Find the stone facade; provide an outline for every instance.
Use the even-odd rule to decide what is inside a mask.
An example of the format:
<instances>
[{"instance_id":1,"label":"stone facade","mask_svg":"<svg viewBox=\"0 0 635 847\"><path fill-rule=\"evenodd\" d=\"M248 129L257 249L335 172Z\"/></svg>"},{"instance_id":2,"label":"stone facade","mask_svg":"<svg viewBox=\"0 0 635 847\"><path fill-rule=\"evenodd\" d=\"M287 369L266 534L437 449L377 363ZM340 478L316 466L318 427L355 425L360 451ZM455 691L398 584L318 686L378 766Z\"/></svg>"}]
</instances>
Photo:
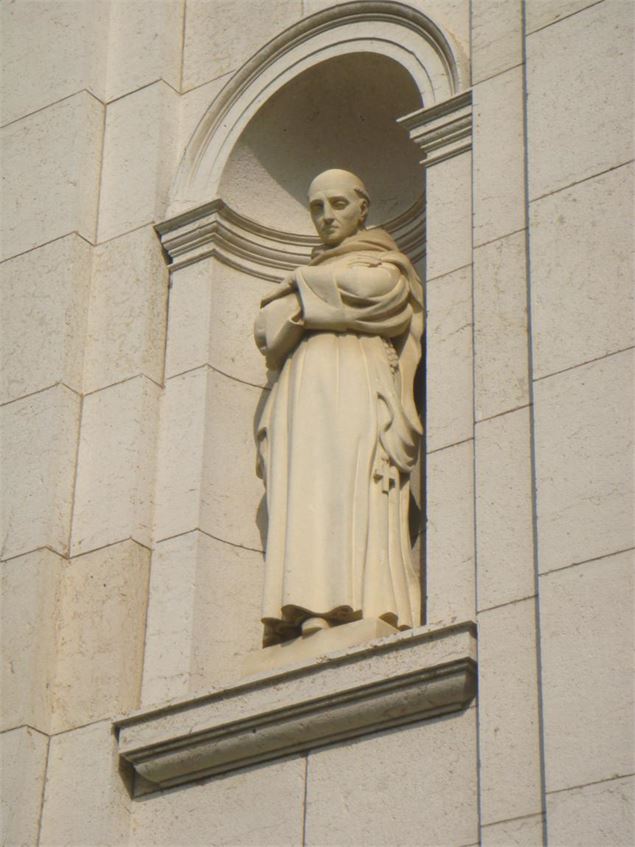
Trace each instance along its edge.
<instances>
[{"instance_id":1,"label":"stone facade","mask_svg":"<svg viewBox=\"0 0 635 847\"><path fill-rule=\"evenodd\" d=\"M628 0L410 0L403 2L312 0L18 0L2 5L2 441L3 459L2 670L3 844L50 847L240 845L495 847L625 847L635 840L633 701L633 335L632 284L633 4ZM420 629L252 678L241 678L241 664L260 647L259 605L262 585L262 486L254 472L253 418L268 384L250 329L261 297L311 249L301 196L314 173L330 165L377 174L375 224L389 224L426 279L426 428L420 498L425 623ZM297 733L301 709L309 709L305 733Z\"/></svg>"}]
</instances>

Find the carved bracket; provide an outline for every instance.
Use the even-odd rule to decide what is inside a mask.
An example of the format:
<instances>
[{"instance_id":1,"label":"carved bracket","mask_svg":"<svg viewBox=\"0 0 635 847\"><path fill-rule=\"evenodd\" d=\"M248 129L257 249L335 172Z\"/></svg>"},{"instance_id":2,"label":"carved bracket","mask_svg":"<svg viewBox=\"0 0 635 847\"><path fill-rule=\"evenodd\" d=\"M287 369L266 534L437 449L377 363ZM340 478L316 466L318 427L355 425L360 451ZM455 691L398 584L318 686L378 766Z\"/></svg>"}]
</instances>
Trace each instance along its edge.
<instances>
[{"instance_id":1,"label":"carved bracket","mask_svg":"<svg viewBox=\"0 0 635 847\"><path fill-rule=\"evenodd\" d=\"M116 723L120 756L134 770L134 794L138 795L351 738L368 733L465 709L474 696L476 673L476 627L470 622L439 629L425 627L393 636L272 675L260 675L227 690L126 718Z\"/></svg>"},{"instance_id":2,"label":"carved bracket","mask_svg":"<svg viewBox=\"0 0 635 847\"><path fill-rule=\"evenodd\" d=\"M422 109L401 118L397 121L409 132L411 140L420 147L424 155L422 164L429 166L445 160L471 149L472 137L472 92L467 90L427 109Z\"/></svg>"}]
</instances>

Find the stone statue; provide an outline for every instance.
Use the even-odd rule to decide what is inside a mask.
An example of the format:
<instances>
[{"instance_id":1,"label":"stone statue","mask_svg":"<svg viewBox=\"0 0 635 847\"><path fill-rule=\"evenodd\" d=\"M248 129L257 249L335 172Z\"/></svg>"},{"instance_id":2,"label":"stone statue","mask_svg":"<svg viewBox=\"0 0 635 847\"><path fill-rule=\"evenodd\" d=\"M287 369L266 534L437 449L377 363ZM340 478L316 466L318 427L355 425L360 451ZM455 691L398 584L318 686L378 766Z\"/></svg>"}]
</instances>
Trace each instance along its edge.
<instances>
[{"instance_id":1,"label":"stone statue","mask_svg":"<svg viewBox=\"0 0 635 847\"><path fill-rule=\"evenodd\" d=\"M412 563L408 525L409 477L416 460L422 429L413 398L413 379L420 359L423 322L422 284L411 264L384 230L364 228L370 200L363 184L352 172L329 170L314 178L309 190L310 213L323 245L316 249L309 265L297 269L262 303L255 327L256 344L278 375L257 424L258 472L265 480L268 515L265 584L262 612L264 647L362 618L379 618L400 630L419 624L420 596L419 573Z\"/></svg>"}]
</instances>

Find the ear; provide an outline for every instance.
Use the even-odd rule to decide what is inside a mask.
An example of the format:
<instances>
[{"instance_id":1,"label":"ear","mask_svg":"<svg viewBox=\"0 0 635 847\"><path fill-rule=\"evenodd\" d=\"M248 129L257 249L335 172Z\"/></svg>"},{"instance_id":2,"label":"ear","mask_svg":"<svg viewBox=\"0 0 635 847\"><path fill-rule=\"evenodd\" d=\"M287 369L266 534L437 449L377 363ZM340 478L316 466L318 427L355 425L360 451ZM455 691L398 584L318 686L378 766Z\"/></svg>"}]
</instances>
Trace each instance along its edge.
<instances>
[{"instance_id":1,"label":"ear","mask_svg":"<svg viewBox=\"0 0 635 847\"><path fill-rule=\"evenodd\" d=\"M360 198L360 206L362 217L362 223L365 223L368 214L369 208L369 202L364 198Z\"/></svg>"}]
</instances>

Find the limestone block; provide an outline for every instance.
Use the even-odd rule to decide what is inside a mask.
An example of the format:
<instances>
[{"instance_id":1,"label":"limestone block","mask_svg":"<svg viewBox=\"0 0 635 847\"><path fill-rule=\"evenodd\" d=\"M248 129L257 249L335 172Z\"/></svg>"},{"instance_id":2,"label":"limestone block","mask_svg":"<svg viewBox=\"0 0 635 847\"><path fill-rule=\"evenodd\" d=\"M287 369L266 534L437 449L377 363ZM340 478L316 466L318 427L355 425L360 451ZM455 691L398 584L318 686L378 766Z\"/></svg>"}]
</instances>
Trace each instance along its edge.
<instances>
[{"instance_id":1,"label":"limestone block","mask_svg":"<svg viewBox=\"0 0 635 847\"><path fill-rule=\"evenodd\" d=\"M549 843L557 847L574 844L578 847L630 847L635 841L635 777L631 776L623 779L610 779L604 782L547 795L547 820Z\"/></svg>"},{"instance_id":2,"label":"limestone block","mask_svg":"<svg viewBox=\"0 0 635 847\"><path fill-rule=\"evenodd\" d=\"M214 79L230 71L235 71L254 53L268 41L302 16L302 0L270 0L266 4L254 3L246 0L189 0L185 22L183 69L183 90L185 91Z\"/></svg>"},{"instance_id":3,"label":"limestone block","mask_svg":"<svg viewBox=\"0 0 635 847\"><path fill-rule=\"evenodd\" d=\"M72 234L5 262L0 267L2 291L2 311L4 318L1 345L3 368L0 402L6 402L61 382L78 392L82 390L83 349L91 271L91 248L82 238Z\"/></svg>"},{"instance_id":4,"label":"limestone block","mask_svg":"<svg viewBox=\"0 0 635 847\"><path fill-rule=\"evenodd\" d=\"M526 408L478 424L476 431L476 537L478 561L477 584L478 606L480 610L528 597L535 594L533 548L531 456L530 451L530 411Z\"/></svg>"},{"instance_id":5,"label":"limestone block","mask_svg":"<svg viewBox=\"0 0 635 847\"><path fill-rule=\"evenodd\" d=\"M523 67L516 67L478 85L474 94L476 133L474 148L475 180L474 190L475 216L475 244L482 244L525 227L524 104ZM509 6L514 7L513 1Z\"/></svg>"},{"instance_id":6,"label":"limestone block","mask_svg":"<svg viewBox=\"0 0 635 847\"><path fill-rule=\"evenodd\" d=\"M543 835L543 814L538 814L513 820L507 820L482 827L480 844L484 847L540 847L544 844ZM560 844L553 847L570 847L570 845Z\"/></svg>"},{"instance_id":7,"label":"limestone block","mask_svg":"<svg viewBox=\"0 0 635 847\"><path fill-rule=\"evenodd\" d=\"M0 770L2 774L1 806L2 818L1 834L2 844L11 847L19 845L32 845L37 843L41 801L46 769L48 738L30 727L23 727L0 734Z\"/></svg>"},{"instance_id":8,"label":"limestone block","mask_svg":"<svg viewBox=\"0 0 635 847\"><path fill-rule=\"evenodd\" d=\"M541 578L540 605L546 788L547 792L555 791L634 772L635 731L632 719L635 707L635 692L632 682L635 640L633 615L635 558L631 551L551 573Z\"/></svg>"},{"instance_id":9,"label":"limestone block","mask_svg":"<svg viewBox=\"0 0 635 847\"><path fill-rule=\"evenodd\" d=\"M535 376L540 377L635 345L635 297L632 284L632 259L634 239L631 221L633 190L633 165L627 165L534 202L531 206L532 313L533 317Z\"/></svg>"},{"instance_id":10,"label":"limestone block","mask_svg":"<svg viewBox=\"0 0 635 847\"><path fill-rule=\"evenodd\" d=\"M147 546L151 545L152 513L152 493L158 420L159 386L141 375L89 395L84 399L79 452L71 548L73 555L129 538Z\"/></svg>"},{"instance_id":11,"label":"limestone block","mask_svg":"<svg viewBox=\"0 0 635 847\"><path fill-rule=\"evenodd\" d=\"M529 171L529 192L531 198L536 198L633 159L633 85L631 58L633 16L631 3L598 3L558 23L534 33L527 38ZM558 85L553 84L554 78L560 81Z\"/></svg>"},{"instance_id":12,"label":"limestone block","mask_svg":"<svg viewBox=\"0 0 635 847\"><path fill-rule=\"evenodd\" d=\"M157 383L162 383L168 282L168 273L159 241L152 227L146 227L105 243L95 249L88 324L84 378L85 392L91 392L142 373Z\"/></svg>"},{"instance_id":13,"label":"limestone block","mask_svg":"<svg viewBox=\"0 0 635 847\"><path fill-rule=\"evenodd\" d=\"M180 89L181 51L184 8L185 4L179 0L115 0L111 5L108 54L108 71L106 87L106 99L111 100L156 81L162 79L175 89Z\"/></svg>"},{"instance_id":14,"label":"limestone block","mask_svg":"<svg viewBox=\"0 0 635 847\"><path fill-rule=\"evenodd\" d=\"M2 69L0 75L0 100L2 104L2 123L6 124L85 89L102 100L108 42L108 4L103 2L91 4L79 3L74 0L57 0L53 3L18 2L1 4L0 11L2 38Z\"/></svg>"},{"instance_id":15,"label":"limestone block","mask_svg":"<svg viewBox=\"0 0 635 847\"><path fill-rule=\"evenodd\" d=\"M536 463L538 497L537 507L541 572L602 556L633 546L632 440L633 426L633 375L635 368L633 351L626 351L538 381L535 385Z\"/></svg>"},{"instance_id":16,"label":"limestone block","mask_svg":"<svg viewBox=\"0 0 635 847\"><path fill-rule=\"evenodd\" d=\"M253 327L262 297L272 291L273 285L223 264L214 257L182 268L172 274L166 359L166 376L171 376L207 364L236 379L256 385L266 385L266 365L253 339Z\"/></svg>"},{"instance_id":17,"label":"limestone block","mask_svg":"<svg viewBox=\"0 0 635 847\"><path fill-rule=\"evenodd\" d=\"M294 757L266 765L254 766L239 772L190 786L182 790L166 791L148 796L134 803L131 832L131 847L171 847L175 845L227 847L255 847L272 847L302 843L305 764L304 757Z\"/></svg>"},{"instance_id":18,"label":"limestone block","mask_svg":"<svg viewBox=\"0 0 635 847\"><path fill-rule=\"evenodd\" d=\"M225 74L182 95L179 100L180 113L179 130L179 159L203 116L225 84L229 81L231 74Z\"/></svg>"},{"instance_id":19,"label":"limestone block","mask_svg":"<svg viewBox=\"0 0 635 847\"><path fill-rule=\"evenodd\" d=\"M124 780L118 770L116 743L109 720L54 736L50 743L40 842L41 847L76 847L82 845L115 847L128 844L130 820L130 801Z\"/></svg>"},{"instance_id":20,"label":"limestone block","mask_svg":"<svg viewBox=\"0 0 635 847\"><path fill-rule=\"evenodd\" d=\"M539 715L535 621L535 600L528 599L479 613L479 744L481 808L481 822L485 824L539 812L542 804Z\"/></svg>"},{"instance_id":21,"label":"limestone block","mask_svg":"<svg viewBox=\"0 0 635 847\"><path fill-rule=\"evenodd\" d=\"M427 276L428 280L470 264L472 260L471 163L471 154L464 153L429 167L426 172L427 210Z\"/></svg>"},{"instance_id":22,"label":"limestone block","mask_svg":"<svg viewBox=\"0 0 635 847\"><path fill-rule=\"evenodd\" d=\"M528 34L576 13L594 4L598 0L531 0L526 5L526 25Z\"/></svg>"},{"instance_id":23,"label":"limestone block","mask_svg":"<svg viewBox=\"0 0 635 847\"><path fill-rule=\"evenodd\" d=\"M524 230L475 249L474 259L475 357L476 419L481 420L529 403L527 297L525 234Z\"/></svg>"},{"instance_id":24,"label":"limestone block","mask_svg":"<svg viewBox=\"0 0 635 847\"><path fill-rule=\"evenodd\" d=\"M74 231L89 241L94 241L97 209L100 158L103 127L103 105L85 91L77 94L3 128L0 134L3 147L2 171L3 175L3 209L0 239L2 260Z\"/></svg>"},{"instance_id":25,"label":"limestone block","mask_svg":"<svg viewBox=\"0 0 635 847\"><path fill-rule=\"evenodd\" d=\"M59 609L57 613L58 653L53 699L52 730L62 731L114 714L136 708L139 702L142 669L150 552L132 541L125 541L72 559L63 570Z\"/></svg>"},{"instance_id":26,"label":"limestone block","mask_svg":"<svg viewBox=\"0 0 635 847\"><path fill-rule=\"evenodd\" d=\"M426 335L427 347L426 450L432 451L472 437L473 428L473 372L472 339L472 291L471 268L467 267L429 282L426 287L427 327Z\"/></svg>"},{"instance_id":27,"label":"limestone block","mask_svg":"<svg viewBox=\"0 0 635 847\"><path fill-rule=\"evenodd\" d=\"M130 94L108 105L105 129L98 237L101 242L157 220L163 215L171 181L175 172L178 135L178 95L166 83L159 81Z\"/></svg>"},{"instance_id":28,"label":"limestone block","mask_svg":"<svg viewBox=\"0 0 635 847\"><path fill-rule=\"evenodd\" d=\"M239 671L240 658L260 645L262 637L260 619L263 567L261 554L217 541L196 530L157 544L153 558L144 667L143 703L149 705L184 696L192 692L217 688L235 679Z\"/></svg>"},{"instance_id":29,"label":"limestone block","mask_svg":"<svg viewBox=\"0 0 635 847\"><path fill-rule=\"evenodd\" d=\"M26 724L45 733L49 730L52 682L54 677L56 653L56 603L59 593L63 559L46 548L4 562L1 567L2 627L2 652L4 660L2 671L1 730Z\"/></svg>"},{"instance_id":30,"label":"limestone block","mask_svg":"<svg viewBox=\"0 0 635 847\"><path fill-rule=\"evenodd\" d=\"M62 384L3 406L1 412L3 482L4 490L13 492L3 501L2 558L9 558L45 546L63 555L68 549L80 410L80 397Z\"/></svg>"},{"instance_id":31,"label":"limestone block","mask_svg":"<svg viewBox=\"0 0 635 847\"><path fill-rule=\"evenodd\" d=\"M427 469L427 544L426 567L427 623L434 624L473 619L475 603L474 572L474 517L473 444L471 440L428 455Z\"/></svg>"},{"instance_id":32,"label":"limestone block","mask_svg":"<svg viewBox=\"0 0 635 847\"><path fill-rule=\"evenodd\" d=\"M310 754L307 768L306 845L372 844L376 847L408 847L412 845L469 844L477 840L476 778L475 709L333 746Z\"/></svg>"},{"instance_id":33,"label":"limestone block","mask_svg":"<svg viewBox=\"0 0 635 847\"><path fill-rule=\"evenodd\" d=\"M520 64L523 60L522 0L472 0L472 80L475 84Z\"/></svg>"}]
</instances>

